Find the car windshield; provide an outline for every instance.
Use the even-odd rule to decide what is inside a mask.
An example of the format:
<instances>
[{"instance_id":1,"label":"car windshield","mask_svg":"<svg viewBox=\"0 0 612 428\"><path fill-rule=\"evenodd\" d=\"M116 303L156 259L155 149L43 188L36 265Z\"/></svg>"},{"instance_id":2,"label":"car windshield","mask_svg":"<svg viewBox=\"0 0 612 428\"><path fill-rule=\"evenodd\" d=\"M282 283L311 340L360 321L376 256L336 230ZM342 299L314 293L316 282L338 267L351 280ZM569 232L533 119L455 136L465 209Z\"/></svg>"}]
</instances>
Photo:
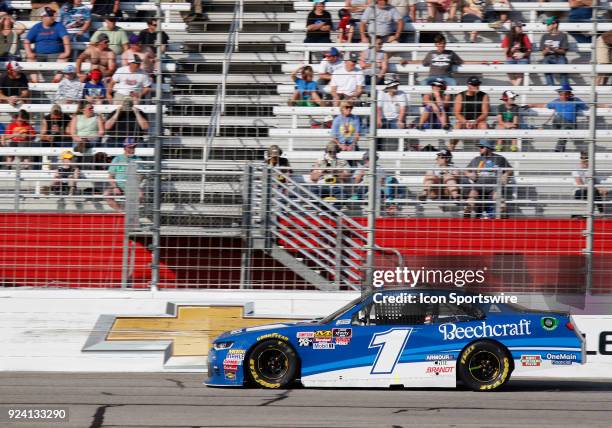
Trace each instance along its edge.
<instances>
[{"instance_id":1,"label":"car windshield","mask_svg":"<svg viewBox=\"0 0 612 428\"><path fill-rule=\"evenodd\" d=\"M324 318L320 321L322 324L326 324L334 320L345 313L346 312L356 305L361 302L364 297L363 296L359 296L359 297L353 300L342 307L336 311Z\"/></svg>"}]
</instances>

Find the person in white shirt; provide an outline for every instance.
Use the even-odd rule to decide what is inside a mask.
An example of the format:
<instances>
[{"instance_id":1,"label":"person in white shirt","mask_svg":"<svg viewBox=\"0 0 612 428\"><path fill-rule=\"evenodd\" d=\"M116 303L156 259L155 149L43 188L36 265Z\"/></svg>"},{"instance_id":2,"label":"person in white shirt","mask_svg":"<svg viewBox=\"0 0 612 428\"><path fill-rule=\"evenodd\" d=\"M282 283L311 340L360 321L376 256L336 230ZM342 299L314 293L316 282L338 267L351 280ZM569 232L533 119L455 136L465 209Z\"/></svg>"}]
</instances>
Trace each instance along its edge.
<instances>
[{"instance_id":1,"label":"person in white shirt","mask_svg":"<svg viewBox=\"0 0 612 428\"><path fill-rule=\"evenodd\" d=\"M355 53L351 53L348 59L344 61L344 67L337 70L332 74L332 78L330 82L331 92L334 106L338 108L341 100L356 100L362 95L364 87L364 76L362 70L355 65L359 59L359 54Z\"/></svg>"},{"instance_id":2,"label":"person in white shirt","mask_svg":"<svg viewBox=\"0 0 612 428\"><path fill-rule=\"evenodd\" d=\"M110 84L107 91L107 96L110 102L114 102L120 104L125 97L132 97L136 105L147 95L151 92L152 81L148 74L140 68L141 60L138 56L133 56L128 59L128 65L118 68L112 77Z\"/></svg>"},{"instance_id":3,"label":"person in white shirt","mask_svg":"<svg viewBox=\"0 0 612 428\"><path fill-rule=\"evenodd\" d=\"M330 94L329 82L331 81L332 75L335 71L344 67L344 62L342 59L340 51L337 48L333 47L324 52L324 58L319 65L318 70L318 79L317 83L319 87L319 92Z\"/></svg>"},{"instance_id":4,"label":"person in white shirt","mask_svg":"<svg viewBox=\"0 0 612 428\"><path fill-rule=\"evenodd\" d=\"M588 194L587 182L589 162L589 157L587 152L580 152L580 169L571 172L577 187L574 194L574 198L577 200L587 200ZM602 179L599 175L593 177L595 187L594 190L594 200L597 201L607 200L608 189L601 187ZM605 208L603 204L600 203L595 205L601 214L605 213Z\"/></svg>"},{"instance_id":5,"label":"person in white shirt","mask_svg":"<svg viewBox=\"0 0 612 428\"><path fill-rule=\"evenodd\" d=\"M397 79L390 79L385 81L385 87L384 91L379 91L377 96L378 104L377 125L379 128L392 129L401 129L405 128L405 119L408 102L408 96L402 91L398 90L400 83Z\"/></svg>"}]
</instances>

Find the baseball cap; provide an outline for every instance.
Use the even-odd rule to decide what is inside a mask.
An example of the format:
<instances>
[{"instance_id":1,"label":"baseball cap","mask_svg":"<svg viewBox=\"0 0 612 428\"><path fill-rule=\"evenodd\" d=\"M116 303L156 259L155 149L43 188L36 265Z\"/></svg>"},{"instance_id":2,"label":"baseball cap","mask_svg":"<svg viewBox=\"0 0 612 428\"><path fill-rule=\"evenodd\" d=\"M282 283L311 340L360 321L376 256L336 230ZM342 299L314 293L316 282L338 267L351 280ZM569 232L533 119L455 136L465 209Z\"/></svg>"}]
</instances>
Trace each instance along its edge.
<instances>
[{"instance_id":1,"label":"baseball cap","mask_svg":"<svg viewBox=\"0 0 612 428\"><path fill-rule=\"evenodd\" d=\"M42 16L50 17L54 17L55 16L55 12L52 8L48 7L46 7L45 6L44 11Z\"/></svg>"},{"instance_id":2,"label":"baseball cap","mask_svg":"<svg viewBox=\"0 0 612 428\"><path fill-rule=\"evenodd\" d=\"M100 34L99 34L97 38L97 42L107 41L111 41L110 40L107 34L102 33Z\"/></svg>"},{"instance_id":3,"label":"baseball cap","mask_svg":"<svg viewBox=\"0 0 612 428\"><path fill-rule=\"evenodd\" d=\"M95 69L90 72L90 78L97 80L101 79L102 77L102 73L100 70L96 69Z\"/></svg>"},{"instance_id":4,"label":"baseball cap","mask_svg":"<svg viewBox=\"0 0 612 428\"><path fill-rule=\"evenodd\" d=\"M327 1L325 0L313 0L313 4L321 3L325 3Z\"/></svg>"},{"instance_id":5,"label":"baseball cap","mask_svg":"<svg viewBox=\"0 0 612 428\"><path fill-rule=\"evenodd\" d=\"M61 159L71 159L75 156L74 155L70 150L66 150L62 152L60 156Z\"/></svg>"},{"instance_id":6,"label":"baseball cap","mask_svg":"<svg viewBox=\"0 0 612 428\"><path fill-rule=\"evenodd\" d=\"M142 62L140 57L137 55L131 55L128 60L128 63L133 63L140 64Z\"/></svg>"},{"instance_id":7,"label":"baseball cap","mask_svg":"<svg viewBox=\"0 0 612 428\"><path fill-rule=\"evenodd\" d=\"M467 84L470 85L477 86L481 84L481 80L476 76L472 76L467 80Z\"/></svg>"},{"instance_id":8,"label":"baseball cap","mask_svg":"<svg viewBox=\"0 0 612 428\"><path fill-rule=\"evenodd\" d=\"M137 141L135 137L126 137L123 143L124 148L125 147L128 146L133 146L137 145Z\"/></svg>"},{"instance_id":9,"label":"baseball cap","mask_svg":"<svg viewBox=\"0 0 612 428\"><path fill-rule=\"evenodd\" d=\"M485 139L481 139L479 142L478 147L485 147L491 150L494 150L494 145L492 141Z\"/></svg>"},{"instance_id":10,"label":"baseball cap","mask_svg":"<svg viewBox=\"0 0 612 428\"><path fill-rule=\"evenodd\" d=\"M510 90L505 90L507 91L504 91L500 99L503 100L509 99L513 99L518 97L518 94Z\"/></svg>"},{"instance_id":11,"label":"baseball cap","mask_svg":"<svg viewBox=\"0 0 612 428\"><path fill-rule=\"evenodd\" d=\"M543 21L545 25L551 25L555 23L559 23L559 19L555 16L552 16Z\"/></svg>"},{"instance_id":12,"label":"baseball cap","mask_svg":"<svg viewBox=\"0 0 612 428\"><path fill-rule=\"evenodd\" d=\"M67 65L63 68L62 73L67 74L76 73L76 69L74 65L70 64L68 65Z\"/></svg>"},{"instance_id":13,"label":"baseball cap","mask_svg":"<svg viewBox=\"0 0 612 428\"><path fill-rule=\"evenodd\" d=\"M111 14L104 16L104 20L106 20L110 21L115 22L117 19L116 15L111 13Z\"/></svg>"},{"instance_id":14,"label":"baseball cap","mask_svg":"<svg viewBox=\"0 0 612 428\"><path fill-rule=\"evenodd\" d=\"M359 54L356 52L351 52L349 55L347 60L353 62L357 62L359 59Z\"/></svg>"},{"instance_id":15,"label":"baseball cap","mask_svg":"<svg viewBox=\"0 0 612 428\"><path fill-rule=\"evenodd\" d=\"M450 150L446 149L443 149L435 155L438 157L443 157L449 159L453 158L452 157L452 153Z\"/></svg>"},{"instance_id":16,"label":"baseball cap","mask_svg":"<svg viewBox=\"0 0 612 428\"><path fill-rule=\"evenodd\" d=\"M281 155L282 153L282 151L278 145L271 145L268 149L268 156L271 157L277 157Z\"/></svg>"},{"instance_id":17,"label":"baseball cap","mask_svg":"<svg viewBox=\"0 0 612 428\"><path fill-rule=\"evenodd\" d=\"M325 149L326 152L332 152L337 153L339 150L339 148L336 142L332 141L328 142Z\"/></svg>"},{"instance_id":18,"label":"baseball cap","mask_svg":"<svg viewBox=\"0 0 612 428\"><path fill-rule=\"evenodd\" d=\"M385 83L385 89L387 89L399 86L401 81L394 79L390 80L385 80L384 85Z\"/></svg>"},{"instance_id":19,"label":"baseball cap","mask_svg":"<svg viewBox=\"0 0 612 428\"><path fill-rule=\"evenodd\" d=\"M525 25L526 24L519 20L515 21L513 21L511 25L513 27L524 27Z\"/></svg>"},{"instance_id":20,"label":"baseball cap","mask_svg":"<svg viewBox=\"0 0 612 428\"><path fill-rule=\"evenodd\" d=\"M133 34L129 36L129 44L136 44L140 43L140 39L138 35L134 34Z\"/></svg>"},{"instance_id":21,"label":"baseball cap","mask_svg":"<svg viewBox=\"0 0 612 428\"><path fill-rule=\"evenodd\" d=\"M325 51L324 54L326 56L339 56L340 53L338 49L334 47L331 47L331 48Z\"/></svg>"},{"instance_id":22,"label":"baseball cap","mask_svg":"<svg viewBox=\"0 0 612 428\"><path fill-rule=\"evenodd\" d=\"M16 61L12 61L8 63L6 67L8 71L9 70L18 71L22 71L23 69L23 67Z\"/></svg>"},{"instance_id":23,"label":"baseball cap","mask_svg":"<svg viewBox=\"0 0 612 428\"><path fill-rule=\"evenodd\" d=\"M560 88L556 89L557 92L572 92L572 88L569 84L569 83L566 82L562 84Z\"/></svg>"},{"instance_id":24,"label":"baseball cap","mask_svg":"<svg viewBox=\"0 0 612 428\"><path fill-rule=\"evenodd\" d=\"M331 115L326 115L323 120L323 122L332 122L334 119L335 118Z\"/></svg>"},{"instance_id":25,"label":"baseball cap","mask_svg":"<svg viewBox=\"0 0 612 428\"><path fill-rule=\"evenodd\" d=\"M435 86L445 88L447 87L446 81L442 78L436 78L436 79L432 81L430 85L433 86Z\"/></svg>"}]
</instances>

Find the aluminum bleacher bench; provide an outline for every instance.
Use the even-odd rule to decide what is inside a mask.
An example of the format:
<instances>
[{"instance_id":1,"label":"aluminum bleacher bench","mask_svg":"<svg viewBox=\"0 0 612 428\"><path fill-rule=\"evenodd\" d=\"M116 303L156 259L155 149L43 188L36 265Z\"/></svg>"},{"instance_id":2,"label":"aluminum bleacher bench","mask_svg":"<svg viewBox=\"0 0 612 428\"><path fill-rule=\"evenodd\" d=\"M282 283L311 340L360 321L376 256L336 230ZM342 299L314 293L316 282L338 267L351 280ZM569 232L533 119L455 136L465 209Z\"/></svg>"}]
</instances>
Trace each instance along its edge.
<instances>
[{"instance_id":1,"label":"aluminum bleacher bench","mask_svg":"<svg viewBox=\"0 0 612 428\"><path fill-rule=\"evenodd\" d=\"M22 104L15 107L8 104L0 104L0 113L15 113L22 109L32 113L49 113L54 104ZM118 106L116 105L94 105L94 113L111 113L115 111ZM156 106L154 105L141 104L135 106L144 113L152 114L156 113ZM77 104L61 104L62 110L65 113L75 113L77 110ZM164 111L168 108L164 105Z\"/></svg>"},{"instance_id":2,"label":"aluminum bleacher bench","mask_svg":"<svg viewBox=\"0 0 612 428\"><path fill-rule=\"evenodd\" d=\"M66 147L60 148L36 147L0 147L0 156L15 156L32 157L34 156L49 157L59 156L64 151L68 149ZM115 156L124 153L123 148L117 147L105 147L101 144L88 150L87 154L94 154L99 152L103 152L111 156ZM136 147L136 154L140 156L149 157L154 155L154 148Z\"/></svg>"},{"instance_id":3,"label":"aluminum bleacher bench","mask_svg":"<svg viewBox=\"0 0 612 428\"><path fill-rule=\"evenodd\" d=\"M60 83L33 83L29 82L28 85L30 91L48 92L50 93L57 92ZM166 92L170 91L171 87L169 84L162 84L162 91ZM65 62L61 64L66 64Z\"/></svg>"},{"instance_id":4,"label":"aluminum bleacher bench","mask_svg":"<svg viewBox=\"0 0 612 428\"><path fill-rule=\"evenodd\" d=\"M76 62L36 62L20 61L19 63L24 71L60 71L68 65L76 65ZM162 71L168 73L172 73L176 72L176 63L172 62L162 62ZM91 64L88 62L83 62L81 66L82 71L89 71ZM0 62L0 69L6 69L6 62Z\"/></svg>"},{"instance_id":5,"label":"aluminum bleacher bench","mask_svg":"<svg viewBox=\"0 0 612 428\"><path fill-rule=\"evenodd\" d=\"M147 24L145 21L139 22L130 22L122 21L117 23L117 26L124 30L133 32L140 31L147 28ZM169 33L175 32L179 32L183 33L186 32L187 26L185 23L162 23L161 29ZM23 25L28 29L32 28L35 24L39 23L36 21L16 21ZM92 32L99 28L103 27L103 22L93 22L91 26Z\"/></svg>"}]
</instances>

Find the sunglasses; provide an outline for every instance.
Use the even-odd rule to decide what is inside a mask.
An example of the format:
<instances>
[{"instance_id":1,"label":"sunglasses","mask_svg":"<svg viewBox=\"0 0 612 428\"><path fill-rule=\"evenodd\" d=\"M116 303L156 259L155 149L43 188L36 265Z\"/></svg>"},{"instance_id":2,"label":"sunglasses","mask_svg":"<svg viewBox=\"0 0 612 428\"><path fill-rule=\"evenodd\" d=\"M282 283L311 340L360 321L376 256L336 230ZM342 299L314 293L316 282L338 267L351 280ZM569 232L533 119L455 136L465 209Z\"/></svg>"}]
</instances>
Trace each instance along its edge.
<instances>
[{"instance_id":1,"label":"sunglasses","mask_svg":"<svg viewBox=\"0 0 612 428\"><path fill-rule=\"evenodd\" d=\"M353 108L353 107L346 106L344 107L343 108L343 109L350 110L354 109Z\"/></svg>"}]
</instances>

